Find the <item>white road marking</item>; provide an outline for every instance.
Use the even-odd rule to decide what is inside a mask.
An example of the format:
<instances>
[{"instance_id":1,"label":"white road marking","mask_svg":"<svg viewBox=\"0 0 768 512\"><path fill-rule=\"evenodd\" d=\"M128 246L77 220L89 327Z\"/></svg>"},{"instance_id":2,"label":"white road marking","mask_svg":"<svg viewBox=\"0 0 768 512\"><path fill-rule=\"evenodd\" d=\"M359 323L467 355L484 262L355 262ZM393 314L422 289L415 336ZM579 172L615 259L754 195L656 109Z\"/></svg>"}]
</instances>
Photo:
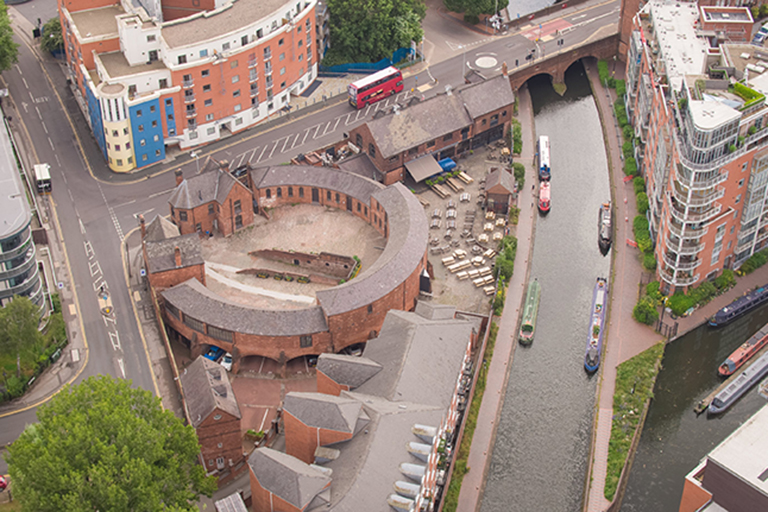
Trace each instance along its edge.
<instances>
[{"instance_id":1,"label":"white road marking","mask_svg":"<svg viewBox=\"0 0 768 512\"><path fill-rule=\"evenodd\" d=\"M117 321L114 317L106 316L102 315L102 318L105 324L105 325L108 329L111 328L110 324L116 325Z\"/></svg>"},{"instance_id":2,"label":"white road marking","mask_svg":"<svg viewBox=\"0 0 768 512\"><path fill-rule=\"evenodd\" d=\"M111 343L115 351L120 350L121 350L121 347L119 338L119 334L115 331L116 332L110 332L108 333L110 340Z\"/></svg>"},{"instance_id":3,"label":"white road marking","mask_svg":"<svg viewBox=\"0 0 768 512\"><path fill-rule=\"evenodd\" d=\"M264 146L264 147L258 159L257 158L257 163L261 161L261 159L267 148L267 146Z\"/></svg>"},{"instance_id":4,"label":"white road marking","mask_svg":"<svg viewBox=\"0 0 768 512\"><path fill-rule=\"evenodd\" d=\"M320 124L318 124L315 130L315 134L313 135L313 139L316 139L318 137L318 133L321 126L322 126L321 122ZM311 128L310 129L311 131Z\"/></svg>"},{"instance_id":5,"label":"white road marking","mask_svg":"<svg viewBox=\"0 0 768 512\"><path fill-rule=\"evenodd\" d=\"M23 77L22 76L22 80L24 84L25 88L29 89L28 83L27 82L25 78Z\"/></svg>"},{"instance_id":6,"label":"white road marking","mask_svg":"<svg viewBox=\"0 0 768 512\"><path fill-rule=\"evenodd\" d=\"M23 75L21 68L17 65L19 64L15 64L15 68L16 68L18 73L21 75Z\"/></svg>"},{"instance_id":7,"label":"white road marking","mask_svg":"<svg viewBox=\"0 0 768 512\"><path fill-rule=\"evenodd\" d=\"M337 118L335 125L334 123L334 128L330 131L335 132L341 119L342 118Z\"/></svg>"},{"instance_id":8,"label":"white road marking","mask_svg":"<svg viewBox=\"0 0 768 512\"><path fill-rule=\"evenodd\" d=\"M125 380L125 372L124 363L122 358L118 358L117 361L123 377Z\"/></svg>"},{"instance_id":9,"label":"white road marking","mask_svg":"<svg viewBox=\"0 0 768 512\"><path fill-rule=\"evenodd\" d=\"M52 150L55 151L55 148L53 143L51 139L49 138L51 137L48 137L48 141L50 145Z\"/></svg>"},{"instance_id":10,"label":"white road marking","mask_svg":"<svg viewBox=\"0 0 768 512\"><path fill-rule=\"evenodd\" d=\"M326 126L325 130L323 132L323 136L324 136L329 133L329 129L331 124L331 121L329 121Z\"/></svg>"},{"instance_id":11,"label":"white road marking","mask_svg":"<svg viewBox=\"0 0 768 512\"><path fill-rule=\"evenodd\" d=\"M102 274L101 273L100 265L97 259L96 261L90 262L89 265L89 269L92 277L98 274Z\"/></svg>"},{"instance_id":12,"label":"white road marking","mask_svg":"<svg viewBox=\"0 0 768 512\"><path fill-rule=\"evenodd\" d=\"M39 118L42 120L42 116L40 111L38 107L36 106L35 105L35 109L37 113Z\"/></svg>"},{"instance_id":13,"label":"white road marking","mask_svg":"<svg viewBox=\"0 0 768 512\"><path fill-rule=\"evenodd\" d=\"M256 152L258 148L258 146L253 149L251 156L248 161L248 163L251 163L253 161L253 157L254 157Z\"/></svg>"},{"instance_id":14,"label":"white road marking","mask_svg":"<svg viewBox=\"0 0 768 512\"><path fill-rule=\"evenodd\" d=\"M81 219L78 219L78 220L80 227L81 234L86 234L86 229ZM86 247L90 246L90 243L86 241Z\"/></svg>"},{"instance_id":15,"label":"white road marking","mask_svg":"<svg viewBox=\"0 0 768 512\"><path fill-rule=\"evenodd\" d=\"M42 126L43 127L46 134L48 134L49 133L47 127L44 122L41 122Z\"/></svg>"},{"instance_id":16,"label":"white road marking","mask_svg":"<svg viewBox=\"0 0 768 512\"><path fill-rule=\"evenodd\" d=\"M113 207L116 209L136 202L136 199L133 199L133 200L119 204Z\"/></svg>"},{"instance_id":17,"label":"white road marking","mask_svg":"<svg viewBox=\"0 0 768 512\"><path fill-rule=\"evenodd\" d=\"M61 163L58 154L54 154L57 163L61 168ZM66 173L62 173L62 177L64 178L65 183L67 182L66 177Z\"/></svg>"},{"instance_id":18,"label":"white road marking","mask_svg":"<svg viewBox=\"0 0 768 512\"><path fill-rule=\"evenodd\" d=\"M285 139L285 141L281 150L281 154L282 153L286 151L286 147L288 142L292 136L287 136Z\"/></svg>"},{"instance_id":19,"label":"white road marking","mask_svg":"<svg viewBox=\"0 0 768 512\"><path fill-rule=\"evenodd\" d=\"M345 125L348 125L350 123L350 119L352 115L351 112L349 115L348 113L345 121Z\"/></svg>"},{"instance_id":20,"label":"white road marking","mask_svg":"<svg viewBox=\"0 0 768 512\"><path fill-rule=\"evenodd\" d=\"M84 241L84 245L86 256L89 260L93 257L94 253L91 243L88 241ZM84 234L86 232L82 231L83 235ZM82 222L81 225L82 227Z\"/></svg>"},{"instance_id":21,"label":"white road marking","mask_svg":"<svg viewBox=\"0 0 768 512\"><path fill-rule=\"evenodd\" d=\"M301 135L301 133L297 133L296 137L292 145L291 144L291 149L295 148Z\"/></svg>"},{"instance_id":22,"label":"white road marking","mask_svg":"<svg viewBox=\"0 0 768 512\"><path fill-rule=\"evenodd\" d=\"M311 129L307 129L305 133L304 138L303 137L301 145L304 145L309 134L310 130Z\"/></svg>"},{"instance_id":23,"label":"white road marking","mask_svg":"<svg viewBox=\"0 0 768 512\"><path fill-rule=\"evenodd\" d=\"M103 287L108 289L106 281L103 280L103 278L99 278L98 280L94 281L93 285L94 291L98 291Z\"/></svg>"},{"instance_id":24,"label":"white road marking","mask_svg":"<svg viewBox=\"0 0 768 512\"><path fill-rule=\"evenodd\" d=\"M148 198L152 198L169 193L175 190L175 186L174 188L168 189L164 191L159 192L149 195Z\"/></svg>"},{"instance_id":25,"label":"white road marking","mask_svg":"<svg viewBox=\"0 0 768 512\"><path fill-rule=\"evenodd\" d=\"M280 141L276 141L275 144L272 149L268 158L272 158L272 157L277 146L279 142Z\"/></svg>"}]
</instances>

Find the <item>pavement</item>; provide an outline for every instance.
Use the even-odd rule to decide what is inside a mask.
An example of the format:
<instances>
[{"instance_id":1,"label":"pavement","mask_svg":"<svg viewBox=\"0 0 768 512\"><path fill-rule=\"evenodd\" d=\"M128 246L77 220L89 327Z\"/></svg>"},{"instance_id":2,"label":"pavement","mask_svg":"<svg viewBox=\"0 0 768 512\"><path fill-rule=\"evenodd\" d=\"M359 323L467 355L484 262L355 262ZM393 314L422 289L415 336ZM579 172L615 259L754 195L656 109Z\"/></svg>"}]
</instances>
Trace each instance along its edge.
<instances>
[{"instance_id":1,"label":"pavement","mask_svg":"<svg viewBox=\"0 0 768 512\"><path fill-rule=\"evenodd\" d=\"M485 478L491 459L499 417L502 409L510 367L517 342L516 331L528 280L529 264L531 259L537 212L532 190L525 186L518 196L518 206L521 210L514 234L518 240L514 269L518 269L513 275L508 286L503 314L497 321L499 326L493 355L487 375L486 386L467 462L468 471L464 477L459 497L457 511L473 511L479 508L485 483ZM534 161L534 129L532 103L526 85L518 91L518 119L523 127L523 139L522 154L514 160L526 166L526 183L537 183Z\"/></svg>"}]
</instances>

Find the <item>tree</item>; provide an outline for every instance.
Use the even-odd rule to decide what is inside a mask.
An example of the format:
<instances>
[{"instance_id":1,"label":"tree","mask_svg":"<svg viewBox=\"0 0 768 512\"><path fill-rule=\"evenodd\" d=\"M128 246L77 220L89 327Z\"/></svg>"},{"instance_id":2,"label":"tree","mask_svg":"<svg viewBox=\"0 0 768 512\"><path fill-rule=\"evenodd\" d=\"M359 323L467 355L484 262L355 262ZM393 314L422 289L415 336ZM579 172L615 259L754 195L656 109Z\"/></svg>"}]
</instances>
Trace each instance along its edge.
<instances>
[{"instance_id":1,"label":"tree","mask_svg":"<svg viewBox=\"0 0 768 512\"><path fill-rule=\"evenodd\" d=\"M197 462L199 447L194 429L160 406L160 399L145 390L132 388L130 381L114 379L108 376L89 377L77 386L67 386L47 404L39 407L37 414L39 422L28 427L9 449L7 459L15 493L24 511L79 511L83 510L116 511L197 511L196 501L201 493L210 497L215 489L215 479L205 476L205 471Z\"/></svg>"},{"instance_id":2,"label":"tree","mask_svg":"<svg viewBox=\"0 0 768 512\"><path fill-rule=\"evenodd\" d=\"M26 297L16 296L10 303L0 310L0 351L16 355L17 369L17 377L21 377L21 361L30 362L42 351L44 340L38 329L40 320L40 309Z\"/></svg>"},{"instance_id":3,"label":"tree","mask_svg":"<svg viewBox=\"0 0 768 512\"><path fill-rule=\"evenodd\" d=\"M633 318L637 321L647 325L652 325L657 319L658 321L659 314L651 298L645 295L636 305L633 310Z\"/></svg>"},{"instance_id":4,"label":"tree","mask_svg":"<svg viewBox=\"0 0 768 512\"><path fill-rule=\"evenodd\" d=\"M471 18L477 19L478 14L494 14L506 8L509 4L509 0L443 0L446 8L450 11L459 13L463 12Z\"/></svg>"},{"instance_id":5,"label":"tree","mask_svg":"<svg viewBox=\"0 0 768 512\"><path fill-rule=\"evenodd\" d=\"M43 28L40 45L43 51L53 52L64 48L64 44L60 22L59 18L55 17L46 22Z\"/></svg>"},{"instance_id":6,"label":"tree","mask_svg":"<svg viewBox=\"0 0 768 512\"><path fill-rule=\"evenodd\" d=\"M13 31L5 2L0 5L0 72L8 69L18 61L18 44L13 41Z\"/></svg>"},{"instance_id":7,"label":"tree","mask_svg":"<svg viewBox=\"0 0 768 512\"><path fill-rule=\"evenodd\" d=\"M350 62L376 62L382 59L391 57L394 51L401 47L410 47L411 41L420 42L423 36L421 21L426 14L426 8L422 0L328 0L328 6L332 15L330 25L332 44L324 60L325 65Z\"/></svg>"}]
</instances>

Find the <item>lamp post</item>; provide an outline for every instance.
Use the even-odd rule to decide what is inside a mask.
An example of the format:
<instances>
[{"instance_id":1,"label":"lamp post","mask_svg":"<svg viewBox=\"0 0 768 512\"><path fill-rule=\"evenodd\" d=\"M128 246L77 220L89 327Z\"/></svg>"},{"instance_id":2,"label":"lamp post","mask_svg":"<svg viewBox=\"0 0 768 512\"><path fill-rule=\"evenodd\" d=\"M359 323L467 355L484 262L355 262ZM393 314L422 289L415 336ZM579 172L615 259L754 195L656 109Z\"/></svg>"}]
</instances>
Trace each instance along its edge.
<instances>
[{"instance_id":1,"label":"lamp post","mask_svg":"<svg viewBox=\"0 0 768 512\"><path fill-rule=\"evenodd\" d=\"M197 173L198 175L200 173L199 162L199 154L198 154L194 151L193 151L189 153L191 154L189 155L195 158L196 163Z\"/></svg>"}]
</instances>

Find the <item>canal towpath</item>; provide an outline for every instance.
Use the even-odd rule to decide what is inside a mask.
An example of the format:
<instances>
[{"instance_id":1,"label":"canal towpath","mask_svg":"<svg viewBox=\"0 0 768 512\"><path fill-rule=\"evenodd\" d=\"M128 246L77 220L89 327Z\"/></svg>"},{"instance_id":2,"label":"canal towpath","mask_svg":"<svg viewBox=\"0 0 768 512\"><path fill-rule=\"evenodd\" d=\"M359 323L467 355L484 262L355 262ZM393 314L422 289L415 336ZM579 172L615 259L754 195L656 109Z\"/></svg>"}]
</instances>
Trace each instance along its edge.
<instances>
[{"instance_id":1,"label":"canal towpath","mask_svg":"<svg viewBox=\"0 0 768 512\"><path fill-rule=\"evenodd\" d=\"M527 184L537 182L536 170L534 164L534 136L533 109L526 85L518 91L518 120L521 124L523 137L522 153L515 161L525 164L526 170L526 184L519 192L517 206L521 209L516 230L518 242L515 260L515 271L508 286L503 314L497 321L499 326L493 355L487 375L486 386L479 412L467 464L468 471L463 480L458 502L457 511L474 511L479 507L486 476L491 459L496 431L507 385L508 371L517 342L516 329L528 279L537 211L533 191Z\"/></svg>"}]
</instances>

